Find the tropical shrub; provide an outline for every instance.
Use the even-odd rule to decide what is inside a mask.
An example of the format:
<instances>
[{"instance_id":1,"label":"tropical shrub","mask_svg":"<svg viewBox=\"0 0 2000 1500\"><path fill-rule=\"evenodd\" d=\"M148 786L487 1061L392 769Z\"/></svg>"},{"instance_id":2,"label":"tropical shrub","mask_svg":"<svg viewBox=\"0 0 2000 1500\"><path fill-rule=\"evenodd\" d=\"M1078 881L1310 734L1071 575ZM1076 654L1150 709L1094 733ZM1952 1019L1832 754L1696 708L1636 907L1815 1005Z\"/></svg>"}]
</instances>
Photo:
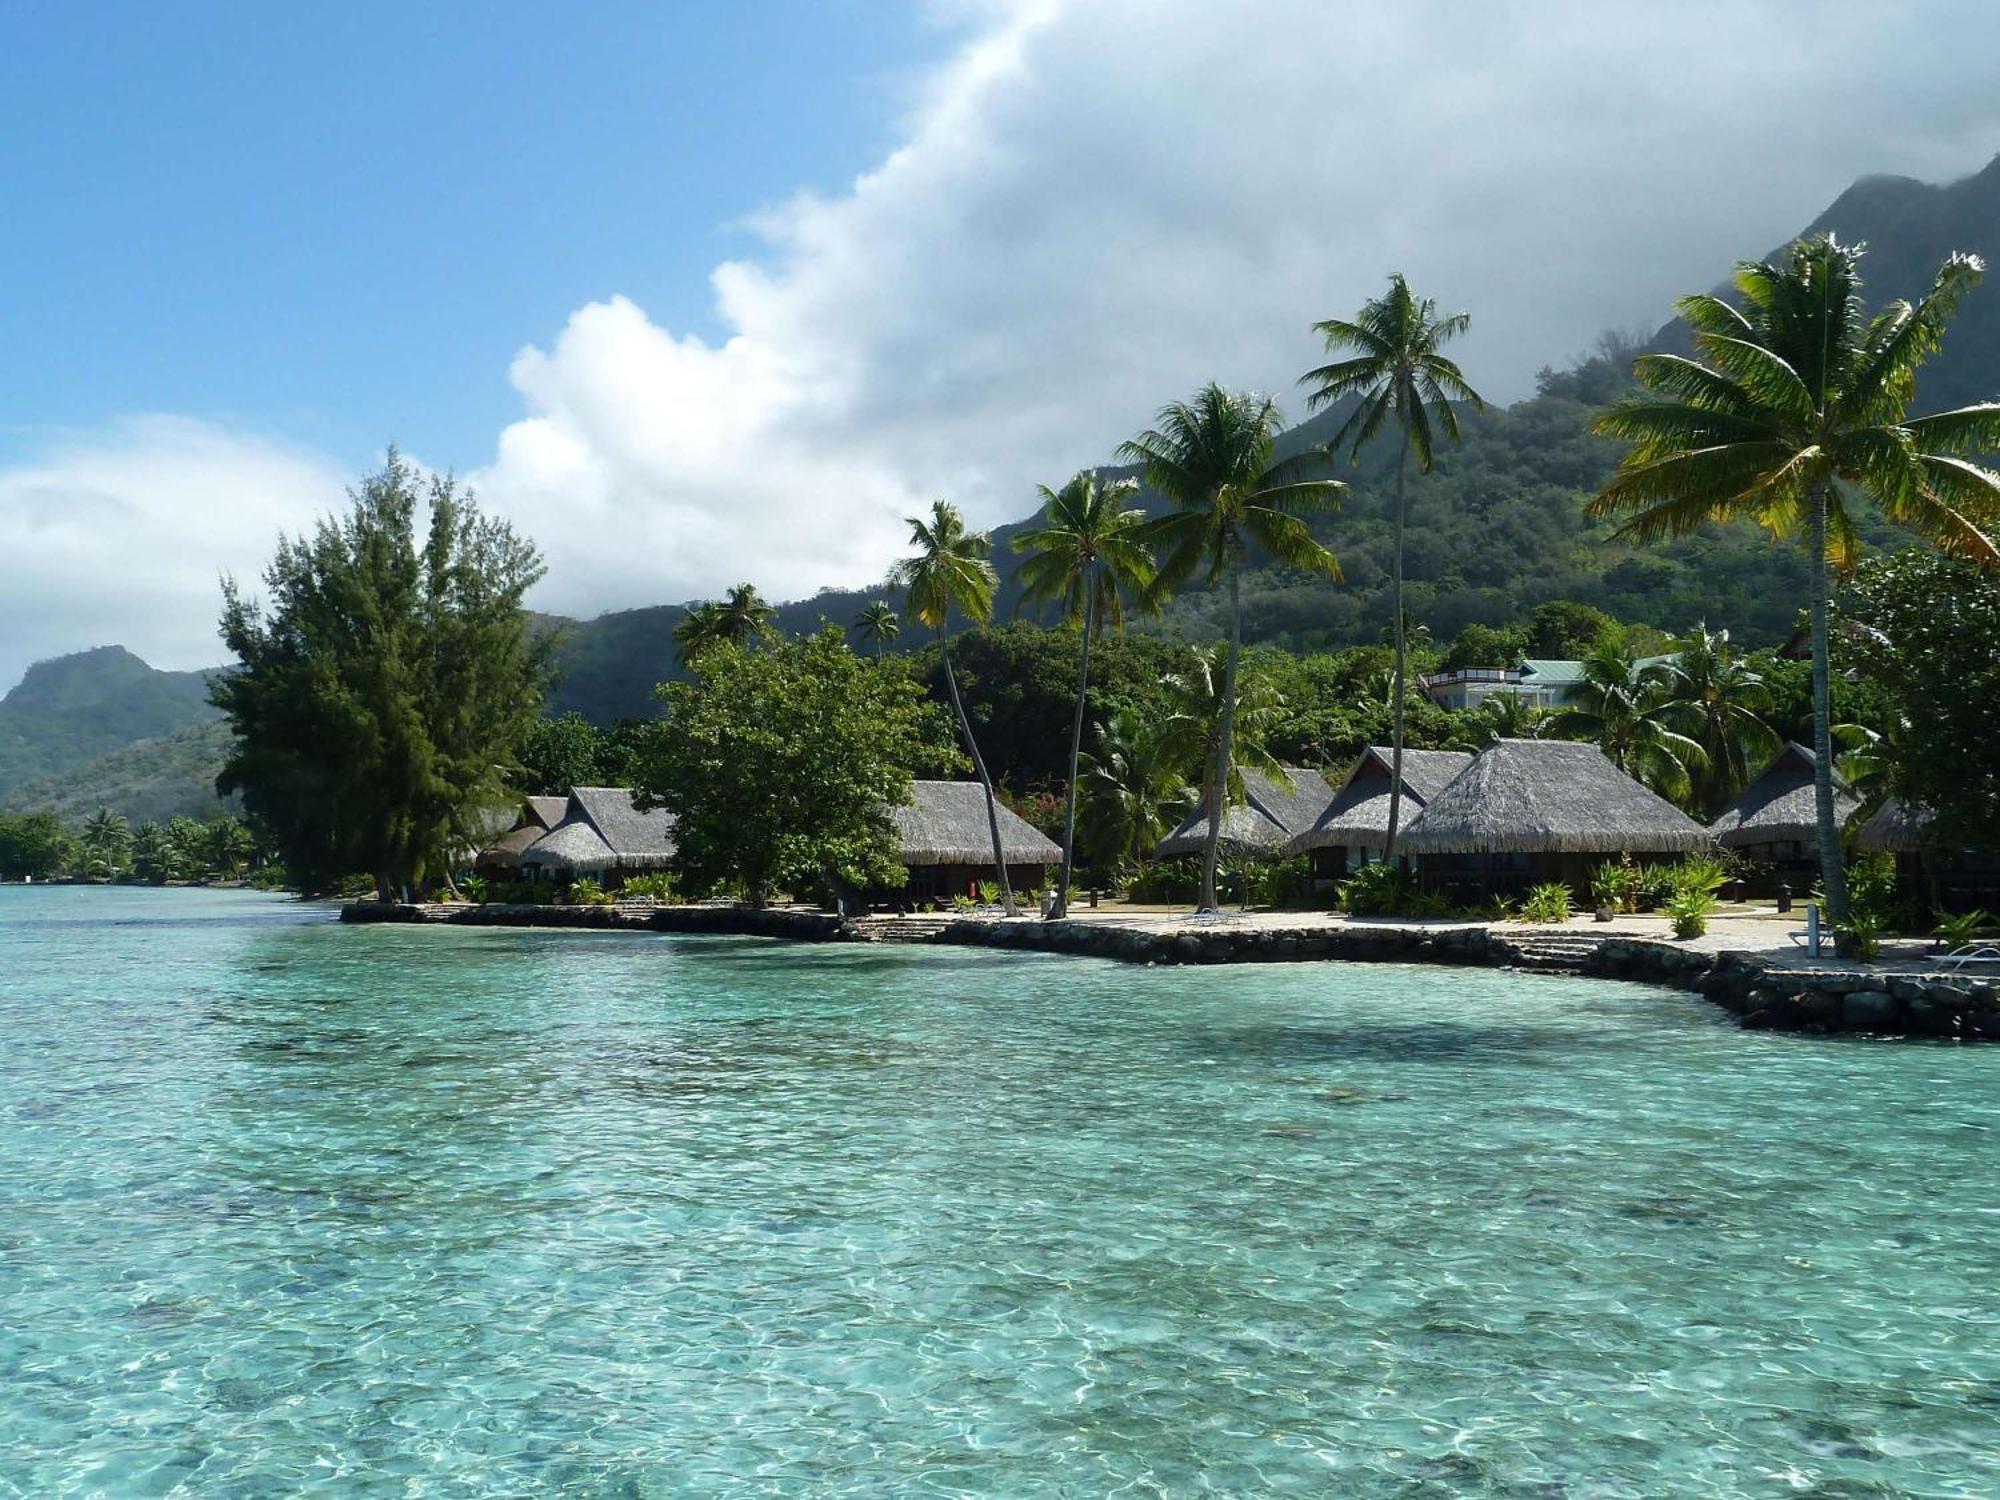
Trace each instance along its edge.
<instances>
[{"instance_id":1,"label":"tropical shrub","mask_svg":"<svg viewBox=\"0 0 2000 1500\"><path fill-rule=\"evenodd\" d=\"M980 881L978 885L978 904L985 906L991 906L1000 903L1001 889L997 881Z\"/></svg>"},{"instance_id":2,"label":"tropical shrub","mask_svg":"<svg viewBox=\"0 0 2000 1500\"><path fill-rule=\"evenodd\" d=\"M1143 864L1137 867L1126 882L1125 893L1128 900L1147 904L1192 901L1199 892L1199 870L1197 862L1191 858L1177 858Z\"/></svg>"},{"instance_id":3,"label":"tropical shrub","mask_svg":"<svg viewBox=\"0 0 2000 1500\"><path fill-rule=\"evenodd\" d=\"M1671 921L1673 934L1677 939L1688 940L1702 936L1707 930L1708 919L1718 903L1712 891L1691 887L1675 893L1665 905L1665 912Z\"/></svg>"},{"instance_id":4,"label":"tropical shrub","mask_svg":"<svg viewBox=\"0 0 2000 1500\"><path fill-rule=\"evenodd\" d=\"M1560 882L1550 882L1533 887L1523 904L1518 920L1530 924L1560 924L1568 922L1572 915L1572 894L1568 886Z\"/></svg>"},{"instance_id":5,"label":"tropical shrub","mask_svg":"<svg viewBox=\"0 0 2000 1500\"><path fill-rule=\"evenodd\" d=\"M623 897L630 900L649 901L662 905L678 904L681 899L676 891L674 877L669 871L633 875L625 881L622 888Z\"/></svg>"},{"instance_id":6,"label":"tropical shrub","mask_svg":"<svg viewBox=\"0 0 2000 1500\"><path fill-rule=\"evenodd\" d=\"M475 874L464 877L457 882L459 891L466 901L476 904L482 904L487 901L489 884L485 878Z\"/></svg>"},{"instance_id":7,"label":"tropical shrub","mask_svg":"<svg viewBox=\"0 0 2000 1500\"><path fill-rule=\"evenodd\" d=\"M497 896L498 901L508 904L545 904L550 898L553 889L545 883L523 880L507 885Z\"/></svg>"},{"instance_id":8,"label":"tropical shrub","mask_svg":"<svg viewBox=\"0 0 2000 1500\"><path fill-rule=\"evenodd\" d=\"M569 900L571 904L593 906L612 904L613 898L598 881L589 877L581 877L574 881L570 887Z\"/></svg>"},{"instance_id":9,"label":"tropical shrub","mask_svg":"<svg viewBox=\"0 0 2000 1500\"><path fill-rule=\"evenodd\" d=\"M1339 886L1340 904L1348 913L1359 916L1396 915L1407 911L1417 894L1416 880L1411 873L1397 865L1384 861L1363 866Z\"/></svg>"},{"instance_id":10,"label":"tropical shrub","mask_svg":"<svg viewBox=\"0 0 2000 1500\"><path fill-rule=\"evenodd\" d=\"M1642 870L1622 856L1619 861L1600 866L1592 878L1592 898L1595 905L1620 913L1629 913L1636 910L1642 881Z\"/></svg>"},{"instance_id":11,"label":"tropical shrub","mask_svg":"<svg viewBox=\"0 0 2000 1500\"><path fill-rule=\"evenodd\" d=\"M1995 920L1991 914L1982 908L1962 915L1936 914L1935 933L1942 947L1948 951L1972 944L1982 933L1992 928Z\"/></svg>"},{"instance_id":12,"label":"tropical shrub","mask_svg":"<svg viewBox=\"0 0 2000 1500\"><path fill-rule=\"evenodd\" d=\"M1848 921L1835 929L1841 955L1863 962L1872 961L1879 955L1882 924L1875 916L1851 909Z\"/></svg>"}]
</instances>

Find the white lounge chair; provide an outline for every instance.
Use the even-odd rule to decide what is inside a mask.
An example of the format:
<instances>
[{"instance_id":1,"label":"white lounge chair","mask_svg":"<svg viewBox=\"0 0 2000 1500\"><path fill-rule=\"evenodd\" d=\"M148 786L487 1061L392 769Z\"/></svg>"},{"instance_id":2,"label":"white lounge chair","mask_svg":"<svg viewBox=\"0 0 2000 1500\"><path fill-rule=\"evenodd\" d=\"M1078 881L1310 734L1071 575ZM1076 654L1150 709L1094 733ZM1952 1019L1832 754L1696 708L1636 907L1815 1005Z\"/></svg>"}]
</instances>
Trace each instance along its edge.
<instances>
[{"instance_id":1,"label":"white lounge chair","mask_svg":"<svg viewBox=\"0 0 2000 1500\"><path fill-rule=\"evenodd\" d=\"M1974 967L2000 967L2000 947L1990 943L1978 943L1966 945L1948 954L1931 956L1928 961L1937 966L1958 970Z\"/></svg>"}]
</instances>

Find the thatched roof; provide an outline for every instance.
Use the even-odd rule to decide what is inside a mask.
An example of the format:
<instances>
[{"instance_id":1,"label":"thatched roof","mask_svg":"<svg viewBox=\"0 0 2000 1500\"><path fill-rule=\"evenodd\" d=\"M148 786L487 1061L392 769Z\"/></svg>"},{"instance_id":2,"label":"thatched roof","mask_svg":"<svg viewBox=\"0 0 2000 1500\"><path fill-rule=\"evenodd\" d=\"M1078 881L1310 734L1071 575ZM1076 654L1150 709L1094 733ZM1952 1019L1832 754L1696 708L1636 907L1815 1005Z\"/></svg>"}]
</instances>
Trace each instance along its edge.
<instances>
[{"instance_id":1,"label":"thatched roof","mask_svg":"<svg viewBox=\"0 0 2000 1500\"><path fill-rule=\"evenodd\" d=\"M1699 850L1710 843L1708 832L1686 815L1617 769L1595 745L1555 740L1500 739L1479 753L1458 776L1431 798L1407 829L1406 847L1420 853L1663 853Z\"/></svg>"},{"instance_id":2,"label":"thatched roof","mask_svg":"<svg viewBox=\"0 0 2000 1500\"><path fill-rule=\"evenodd\" d=\"M1932 815L1924 809L1913 807L1892 796L1864 824L1856 841L1865 850L1898 853L1915 853L1928 846Z\"/></svg>"},{"instance_id":3,"label":"thatched roof","mask_svg":"<svg viewBox=\"0 0 2000 1500\"><path fill-rule=\"evenodd\" d=\"M509 831L490 843L478 853L475 864L479 870L518 870L522 854L548 830L534 824L524 824Z\"/></svg>"},{"instance_id":4,"label":"thatched roof","mask_svg":"<svg viewBox=\"0 0 2000 1500\"><path fill-rule=\"evenodd\" d=\"M1295 835L1311 827L1332 800L1333 792L1318 770L1286 767L1289 785L1263 771L1246 768L1240 770L1246 801L1224 808L1219 846L1226 857L1279 857ZM1206 811L1199 805L1154 849L1157 858L1173 858L1203 852L1208 822Z\"/></svg>"},{"instance_id":5,"label":"thatched roof","mask_svg":"<svg viewBox=\"0 0 2000 1500\"><path fill-rule=\"evenodd\" d=\"M664 811L639 812L634 806L631 789L580 786L571 791L563 818L554 829L533 842L521 855L520 864L577 872L660 869L666 867L675 853L672 816Z\"/></svg>"},{"instance_id":6,"label":"thatched roof","mask_svg":"<svg viewBox=\"0 0 2000 1500\"><path fill-rule=\"evenodd\" d=\"M888 809L901 847L900 857L906 865L992 866L992 844L984 791L978 782L914 780L909 804ZM995 806L1003 853L1009 865L1043 865L1060 863L1061 848L998 801Z\"/></svg>"},{"instance_id":7,"label":"thatched roof","mask_svg":"<svg viewBox=\"0 0 2000 1500\"><path fill-rule=\"evenodd\" d=\"M1289 852L1298 853L1320 848L1343 847L1380 849L1386 846L1394 748L1371 746L1364 749L1318 818L1290 840ZM1470 752L1405 749L1403 753L1403 806L1398 817L1405 830L1421 808L1472 762Z\"/></svg>"},{"instance_id":8,"label":"thatched roof","mask_svg":"<svg viewBox=\"0 0 2000 1500\"><path fill-rule=\"evenodd\" d=\"M568 805L567 796L533 795L524 799L518 826L524 827L533 826L546 830L553 829L561 822L566 813Z\"/></svg>"},{"instance_id":9,"label":"thatched roof","mask_svg":"<svg viewBox=\"0 0 2000 1500\"><path fill-rule=\"evenodd\" d=\"M1789 741L1709 827L1719 844L1738 848L1780 843L1812 842L1818 836L1814 787L1815 757L1811 749ZM1837 826L1844 826L1859 807L1859 800L1837 778L1835 784L1835 814Z\"/></svg>"}]
</instances>

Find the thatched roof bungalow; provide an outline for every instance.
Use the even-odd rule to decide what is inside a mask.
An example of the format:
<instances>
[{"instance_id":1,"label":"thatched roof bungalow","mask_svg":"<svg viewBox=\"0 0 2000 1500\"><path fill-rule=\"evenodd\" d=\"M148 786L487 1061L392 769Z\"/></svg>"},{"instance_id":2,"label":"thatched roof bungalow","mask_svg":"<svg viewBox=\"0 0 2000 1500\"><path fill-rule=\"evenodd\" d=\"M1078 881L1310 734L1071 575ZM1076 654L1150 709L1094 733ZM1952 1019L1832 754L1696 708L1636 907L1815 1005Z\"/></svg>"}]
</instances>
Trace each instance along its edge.
<instances>
[{"instance_id":1,"label":"thatched roof bungalow","mask_svg":"<svg viewBox=\"0 0 2000 1500\"><path fill-rule=\"evenodd\" d=\"M633 804L634 793L627 788L578 787L568 795L563 816L556 826L531 843L519 856L522 870L532 875L546 875L563 880L586 875L600 878L667 868L675 852L672 815L662 811L640 812Z\"/></svg>"},{"instance_id":2,"label":"thatched roof bungalow","mask_svg":"<svg viewBox=\"0 0 2000 1500\"><path fill-rule=\"evenodd\" d=\"M1403 843L1416 856L1426 885L1491 891L1557 880L1586 889L1592 869L1606 858L1623 854L1659 857L1693 852L1710 846L1710 835L1701 825L1615 767L1595 745L1565 741L1500 739L1477 754L1460 774L1431 798L1409 826Z\"/></svg>"},{"instance_id":3,"label":"thatched roof bungalow","mask_svg":"<svg viewBox=\"0 0 2000 1500\"><path fill-rule=\"evenodd\" d=\"M1864 850L1894 854L1900 883L1908 890L1924 892L1945 910L2000 910L2000 846L1986 840L1976 844L1960 830L1956 836L1941 827L1931 812L1891 797L1861 827L1855 842Z\"/></svg>"},{"instance_id":4,"label":"thatched roof bungalow","mask_svg":"<svg viewBox=\"0 0 2000 1500\"><path fill-rule=\"evenodd\" d=\"M1220 849L1225 858L1283 858L1295 836L1312 827L1331 801L1334 793L1320 772L1304 768L1285 768L1285 781L1258 769L1240 769L1246 801L1225 807L1220 836ZM1155 849L1155 856L1164 859L1203 853L1208 823L1206 809L1198 805Z\"/></svg>"},{"instance_id":5,"label":"thatched roof bungalow","mask_svg":"<svg viewBox=\"0 0 2000 1500\"><path fill-rule=\"evenodd\" d=\"M568 806L568 798L558 796L536 795L523 798L511 819L490 830L477 855L475 866L480 874L490 876L510 876L519 874L522 853L562 821Z\"/></svg>"},{"instance_id":6,"label":"thatched roof bungalow","mask_svg":"<svg viewBox=\"0 0 2000 1500\"><path fill-rule=\"evenodd\" d=\"M1709 827L1719 845L1749 851L1780 862L1813 858L1817 837L1816 803L1814 788L1816 761L1813 750L1789 741ZM1835 814L1837 826L1844 827L1860 807L1859 800L1838 777L1835 781Z\"/></svg>"},{"instance_id":7,"label":"thatched roof bungalow","mask_svg":"<svg viewBox=\"0 0 2000 1500\"><path fill-rule=\"evenodd\" d=\"M977 782L919 780L912 782L910 803L889 808L903 863L909 868L907 895L929 899L976 894L980 882L996 880L984 788ZM1010 881L1016 890L1033 888L1044 881L1049 867L1061 863L1061 847L1004 805L994 805Z\"/></svg>"},{"instance_id":8,"label":"thatched roof bungalow","mask_svg":"<svg viewBox=\"0 0 2000 1500\"><path fill-rule=\"evenodd\" d=\"M1370 745L1361 752L1315 821L1289 841L1288 851L1313 855L1314 875L1338 876L1346 871L1351 851L1365 859L1367 850L1379 854L1386 849L1394 748ZM1418 812L1472 762L1470 752L1407 749L1403 751L1401 828L1406 830Z\"/></svg>"}]
</instances>

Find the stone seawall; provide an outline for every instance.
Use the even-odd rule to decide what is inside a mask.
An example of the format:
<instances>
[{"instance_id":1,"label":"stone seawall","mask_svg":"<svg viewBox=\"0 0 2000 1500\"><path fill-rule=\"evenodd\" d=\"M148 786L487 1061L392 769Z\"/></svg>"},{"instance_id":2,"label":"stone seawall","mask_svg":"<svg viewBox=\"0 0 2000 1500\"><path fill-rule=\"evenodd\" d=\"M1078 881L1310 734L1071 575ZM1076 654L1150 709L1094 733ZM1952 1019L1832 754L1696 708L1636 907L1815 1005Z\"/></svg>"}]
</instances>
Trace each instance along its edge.
<instances>
[{"instance_id":1,"label":"stone seawall","mask_svg":"<svg viewBox=\"0 0 2000 1500\"><path fill-rule=\"evenodd\" d=\"M1692 990L1731 1013L1745 1029L1917 1036L1975 1041L2000 1040L2000 991L1991 983L1971 976L1830 969L1800 969L1771 964L1742 953L1703 954L1644 939L1610 938L1599 944L1585 972L1602 977L1636 980Z\"/></svg>"},{"instance_id":2,"label":"stone seawall","mask_svg":"<svg viewBox=\"0 0 2000 1500\"><path fill-rule=\"evenodd\" d=\"M343 905L340 915L342 922L418 924L760 936L815 942L859 940L851 925L834 914L788 908L759 909L719 905L698 905L653 907L610 905L586 906L510 904L407 904L366 901Z\"/></svg>"},{"instance_id":3,"label":"stone seawall","mask_svg":"<svg viewBox=\"0 0 2000 1500\"><path fill-rule=\"evenodd\" d=\"M1322 922L1290 928L1216 926L1207 930L1164 932L1078 920L1021 922L969 918L953 921L932 942L1096 956L1141 963L1198 964L1333 960L1484 965L1506 963L1512 955L1508 945L1482 928L1450 928L1329 926Z\"/></svg>"}]
</instances>

